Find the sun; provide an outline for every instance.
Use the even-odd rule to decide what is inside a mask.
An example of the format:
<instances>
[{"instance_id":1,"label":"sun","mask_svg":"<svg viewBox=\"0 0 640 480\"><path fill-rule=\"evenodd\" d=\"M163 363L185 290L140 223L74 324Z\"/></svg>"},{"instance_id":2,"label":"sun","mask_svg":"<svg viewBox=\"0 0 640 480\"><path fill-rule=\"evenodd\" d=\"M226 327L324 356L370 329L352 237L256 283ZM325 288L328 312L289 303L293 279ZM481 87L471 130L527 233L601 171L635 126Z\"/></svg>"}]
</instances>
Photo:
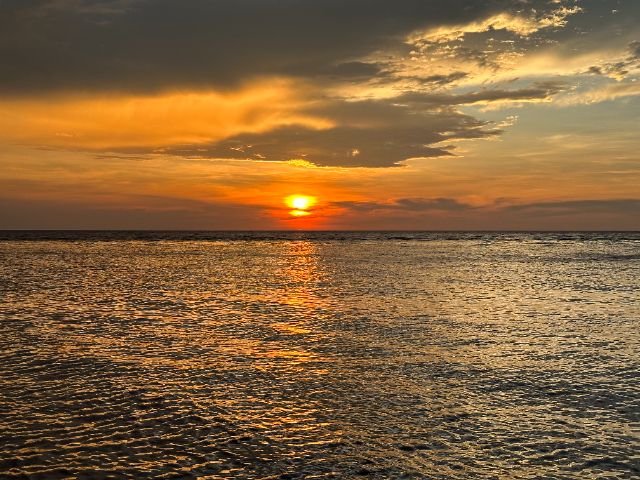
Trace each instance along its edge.
<instances>
[{"instance_id":1,"label":"sun","mask_svg":"<svg viewBox=\"0 0 640 480\"><path fill-rule=\"evenodd\" d=\"M299 195L292 195L286 198L286 202L288 206L295 209L289 213L295 216L302 216L309 215L308 209L315 203L315 197Z\"/></svg>"},{"instance_id":2,"label":"sun","mask_svg":"<svg viewBox=\"0 0 640 480\"><path fill-rule=\"evenodd\" d=\"M286 203L292 208L299 210L305 210L315 203L315 197L300 195L292 195L286 198Z\"/></svg>"},{"instance_id":3,"label":"sun","mask_svg":"<svg viewBox=\"0 0 640 480\"><path fill-rule=\"evenodd\" d=\"M303 210L307 208L308 207L310 203L310 199L307 197L296 197L292 199L291 204L295 209Z\"/></svg>"}]
</instances>

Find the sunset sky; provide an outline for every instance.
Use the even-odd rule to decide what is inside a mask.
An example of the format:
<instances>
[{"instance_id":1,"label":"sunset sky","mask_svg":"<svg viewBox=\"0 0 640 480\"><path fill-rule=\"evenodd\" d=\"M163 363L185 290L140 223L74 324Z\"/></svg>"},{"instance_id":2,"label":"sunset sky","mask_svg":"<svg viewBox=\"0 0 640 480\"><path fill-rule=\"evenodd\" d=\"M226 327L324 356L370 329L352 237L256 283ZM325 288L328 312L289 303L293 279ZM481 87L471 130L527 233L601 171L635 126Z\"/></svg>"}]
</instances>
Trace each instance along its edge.
<instances>
[{"instance_id":1,"label":"sunset sky","mask_svg":"<svg viewBox=\"0 0 640 480\"><path fill-rule=\"evenodd\" d=\"M640 0L0 0L0 229L170 229L579 230L640 230Z\"/></svg>"}]
</instances>

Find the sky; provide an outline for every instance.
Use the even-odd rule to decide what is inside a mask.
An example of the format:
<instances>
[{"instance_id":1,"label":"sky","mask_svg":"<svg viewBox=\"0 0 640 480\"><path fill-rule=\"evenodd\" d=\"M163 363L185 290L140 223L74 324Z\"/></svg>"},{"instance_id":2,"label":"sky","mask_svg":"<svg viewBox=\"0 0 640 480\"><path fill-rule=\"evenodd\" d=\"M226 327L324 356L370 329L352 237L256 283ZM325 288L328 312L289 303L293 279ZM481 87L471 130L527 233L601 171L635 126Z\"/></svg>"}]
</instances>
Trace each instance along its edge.
<instances>
[{"instance_id":1,"label":"sky","mask_svg":"<svg viewBox=\"0 0 640 480\"><path fill-rule=\"evenodd\" d=\"M77 0L0 0L0 229L327 230L640 230L640 0Z\"/></svg>"}]
</instances>

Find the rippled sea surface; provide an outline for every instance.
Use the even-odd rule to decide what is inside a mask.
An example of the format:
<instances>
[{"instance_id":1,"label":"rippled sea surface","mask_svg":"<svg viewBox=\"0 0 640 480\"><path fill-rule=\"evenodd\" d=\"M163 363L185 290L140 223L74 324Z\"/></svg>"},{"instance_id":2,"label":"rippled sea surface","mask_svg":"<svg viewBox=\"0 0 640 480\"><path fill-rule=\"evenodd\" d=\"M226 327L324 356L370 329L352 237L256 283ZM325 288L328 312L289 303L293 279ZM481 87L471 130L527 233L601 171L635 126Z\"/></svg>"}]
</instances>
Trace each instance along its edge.
<instances>
[{"instance_id":1,"label":"rippled sea surface","mask_svg":"<svg viewBox=\"0 0 640 480\"><path fill-rule=\"evenodd\" d=\"M410 233L0 232L0 478L244 478L251 479L376 478L583 479L640 478L640 233Z\"/></svg>"}]
</instances>

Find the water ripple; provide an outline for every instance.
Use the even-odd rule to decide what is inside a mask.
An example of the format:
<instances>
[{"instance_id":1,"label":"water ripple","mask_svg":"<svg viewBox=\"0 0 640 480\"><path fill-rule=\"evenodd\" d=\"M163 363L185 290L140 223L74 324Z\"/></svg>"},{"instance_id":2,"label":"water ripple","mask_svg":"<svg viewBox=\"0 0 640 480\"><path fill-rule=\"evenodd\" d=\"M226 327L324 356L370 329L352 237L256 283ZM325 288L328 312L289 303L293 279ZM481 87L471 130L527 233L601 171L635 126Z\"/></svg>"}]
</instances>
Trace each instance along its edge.
<instances>
[{"instance_id":1,"label":"water ripple","mask_svg":"<svg viewBox=\"0 0 640 480\"><path fill-rule=\"evenodd\" d=\"M449 233L141 232L2 232L0 242L0 478L206 478L307 479L320 478L639 478L640 466L640 234Z\"/></svg>"}]
</instances>

